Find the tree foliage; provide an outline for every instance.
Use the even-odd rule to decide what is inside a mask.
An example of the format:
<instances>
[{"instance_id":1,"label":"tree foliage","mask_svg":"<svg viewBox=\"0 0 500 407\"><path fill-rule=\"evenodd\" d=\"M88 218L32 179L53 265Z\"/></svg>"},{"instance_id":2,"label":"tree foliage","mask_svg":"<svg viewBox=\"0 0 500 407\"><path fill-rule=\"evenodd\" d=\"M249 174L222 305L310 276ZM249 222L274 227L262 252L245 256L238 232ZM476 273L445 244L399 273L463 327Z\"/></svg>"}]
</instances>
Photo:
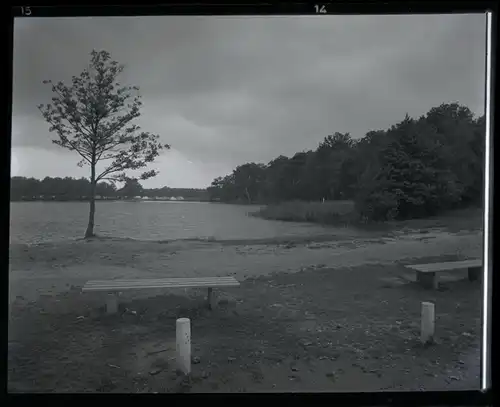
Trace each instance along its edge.
<instances>
[{"instance_id":1,"label":"tree foliage","mask_svg":"<svg viewBox=\"0 0 500 407\"><path fill-rule=\"evenodd\" d=\"M402 121L385 130L370 131L361 139L353 139L349 133L335 133L325 137L314 151L299 152L289 158L280 156L265 165L252 163L237 167L232 174L217 178L208 189L211 199L224 202L269 203L297 200L305 201L354 200L359 217L369 220L403 219L431 215L448 209L482 202L485 129L484 116L476 118L468 108L457 103L451 103L432 108L426 115L416 119L406 116ZM249 184L253 189L249 199L240 193Z\"/></svg>"},{"instance_id":2,"label":"tree foliage","mask_svg":"<svg viewBox=\"0 0 500 407\"><path fill-rule=\"evenodd\" d=\"M92 50L90 64L79 76L73 76L69 86L61 81L54 83L49 79L43 82L50 85L53 94L52 103L38 105L41 113L50 126L49 130L58 136L52 143L75 152L80 156L79 166L90 166L90 188L89 197L90 205L89 224L85 236L93 236L93 223L95 208L94 200L97 182L106 180L112 182L128 180L127 170L143 170L158 156L163 148L169 149L169 145L160 143L158 135L146 132L139 132L140 127L131 122L140 116L141 101L137 86L122 86L117 79L125 67L112 60L108 51L98 51ZM139 178L144 180L157 175L155 169L141 172ZM102 169L97 173L98 164L104 165Z\"/></svg>"}]
</instances>

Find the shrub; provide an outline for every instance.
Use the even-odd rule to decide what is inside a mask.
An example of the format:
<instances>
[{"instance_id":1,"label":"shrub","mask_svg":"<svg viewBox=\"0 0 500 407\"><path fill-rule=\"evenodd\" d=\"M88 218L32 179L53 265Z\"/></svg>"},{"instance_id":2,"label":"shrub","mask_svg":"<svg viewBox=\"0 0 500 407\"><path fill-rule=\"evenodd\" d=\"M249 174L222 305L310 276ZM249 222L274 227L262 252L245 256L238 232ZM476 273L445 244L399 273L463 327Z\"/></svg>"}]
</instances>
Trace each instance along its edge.
<instances>
[{"instance_id":1,"label":"shrub","mask_svg":"<svg viewBox=\"0 0 500 407\"><path fill-rule=\"evenodd\" d=\"M354 209L354 201L338 201L312 202L292 201L277 204L273 204L263 207L253 215L267 219L287 221L308 222L325 224L352 223L358 219L357 215Z\"/></svg>"},{"instance_id":2,"label":"shrub","mask_svg":"<svg viewBox=\"0 0 500 407\"><path fill-rule=\"evenodd\" d=\"M392 220L397 218L399 213L399 203L397 195L391 191L378 188L372 188L372 189L361 192L356 199L355 208L356 212L358 213L361 220L366 223L370 221L379 221Z\"/></svg>"}]
</instances>

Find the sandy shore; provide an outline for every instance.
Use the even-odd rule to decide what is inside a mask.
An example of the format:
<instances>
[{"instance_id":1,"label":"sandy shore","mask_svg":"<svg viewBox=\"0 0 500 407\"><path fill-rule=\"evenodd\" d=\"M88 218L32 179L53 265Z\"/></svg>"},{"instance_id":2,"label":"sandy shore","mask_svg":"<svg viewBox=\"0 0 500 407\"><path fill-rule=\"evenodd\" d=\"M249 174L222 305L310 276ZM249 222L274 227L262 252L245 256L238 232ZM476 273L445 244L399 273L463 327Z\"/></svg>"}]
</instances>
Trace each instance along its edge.
<instances>
[{"instance_id":1,"label":"sandy shore","mask_svg":"<svg viewBox=\"0 0 500 407\"><path fill-rule=\"evenodd\" d=\"M347 238L327 241L324 237L315 242L308 241L284 242L275 240L254 242L250 241L231 242L185 241L160 242L105 238L88 241L70 241L56 244L22 245L12 245L10 249L10 280L13 297L20 295L34 300L42 293L61 292L72 286L80 286L90 279L138 278L180 276L217 276L232 275L241 280L250 277L264 276L284 272L292 273L306 269L354 267L366 264L390 264L424 257L455 256L467 258L481 256L482 244L482 234L474 231L455 233L437 230L424 233L399 233L390 237L374 238Z\"/></svg>"},{"instance_id":2,"label":"sandy shore","mask_svg":"<svg viewBox=\"0 0 500 407\"><path fill-rule=\"evenodd\" d=\"M430 293L401 282L415 278L399 264L413 262L420 258L466 258L482 256L482 235L479 231L468 230L452 232L441 229L426 229L419 232L408 230L377 236L365 234L311 238L246 241L182 241L158 242L111 238L30 245L12 245L10 249L10 284L15 307L9 338L20 349L9 351L9 382L16 391L100 391L145 392L184 391L171 366L172 352L155 354L157 347L165 345L165 338L175 339L175 319L180 315L191 317L197 333L195 352L202 360L194 367L193 380L187 385L192 391L289 391L299 386L301 391L360 391L359 382L363 382L363 390L400 389L453 389L478 388L479 363L480 288L451 274L442 278L450 282L447 291ZM109 320L102 317L102 296L80 295L80 288L90 279L233 275L243 283L238 289L224 291L237 302L234 312L209 314L198 307L203 294L156 291L124 293L121 317ZM440 345L427 349L413 348L418 336L419 303L428 300L436 303L440 320ZM129 316L126 309L132 306L138 313ZM47 355L42 362L37 355ZM239 350L233 349L236 340Z\"/></svg>"}]
</instances>

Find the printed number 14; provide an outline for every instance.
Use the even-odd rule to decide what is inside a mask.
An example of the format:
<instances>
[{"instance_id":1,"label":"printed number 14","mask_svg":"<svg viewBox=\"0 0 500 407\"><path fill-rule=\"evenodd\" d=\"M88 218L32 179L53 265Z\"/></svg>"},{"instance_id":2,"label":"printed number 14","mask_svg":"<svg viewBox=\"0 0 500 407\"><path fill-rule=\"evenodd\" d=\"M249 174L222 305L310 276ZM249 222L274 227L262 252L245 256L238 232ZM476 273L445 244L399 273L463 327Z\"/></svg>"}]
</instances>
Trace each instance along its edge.
<instances>
[{"instance_id":1,"label":"printed number 14","mask_svg":"<svg viewBox=\"0 0 500 407\"><path fill-rule=\"evenodd\" d=\"M316 5L314 6L315 10L316 13L320 13L322 14L327 12L325 5Z\"/></svg>"}]
</instances>

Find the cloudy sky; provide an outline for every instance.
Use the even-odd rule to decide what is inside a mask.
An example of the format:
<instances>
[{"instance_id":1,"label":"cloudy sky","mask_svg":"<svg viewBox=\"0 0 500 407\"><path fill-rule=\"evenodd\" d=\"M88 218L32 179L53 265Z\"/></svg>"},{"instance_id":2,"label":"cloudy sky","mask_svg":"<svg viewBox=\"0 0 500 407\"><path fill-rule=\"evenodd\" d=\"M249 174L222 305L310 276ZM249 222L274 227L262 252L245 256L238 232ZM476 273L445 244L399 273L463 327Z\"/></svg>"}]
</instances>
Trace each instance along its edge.
<instances>
[{"instance_id":1,"label":"cloudy sky","mask_svg":"<svg viewBox=\"0 0 500 407\"><path fill-rule=\"evenodd\" d=\"M41 82L46 79L67 81L86 67L92 49L109 51L114 59L127 66L120 83L140 86L143 99L142 115L137 122L144 130L160 134L163 141L172 145L172 149L161 156L152 167L160 170L160 175L142 184L148 187L206 187L216 177L230 173L235 166L249 161L267 162L281 154L291 155L298 151L314 149L325 136L334 132L350 132L353 137L361 137L369 130L386 128L402 119L406 112L415 117L444 102L461 102L477 114L483 113L485 76L485 15L421 15L417 16L200 17L186 16L17 19L14 26L14 73L12 143L12 175L35 176L88 176L88 168L77 168L77 155L50 143L52 137L36 106L50 101L50 89Z\"/></svg>"}]
</instances>

